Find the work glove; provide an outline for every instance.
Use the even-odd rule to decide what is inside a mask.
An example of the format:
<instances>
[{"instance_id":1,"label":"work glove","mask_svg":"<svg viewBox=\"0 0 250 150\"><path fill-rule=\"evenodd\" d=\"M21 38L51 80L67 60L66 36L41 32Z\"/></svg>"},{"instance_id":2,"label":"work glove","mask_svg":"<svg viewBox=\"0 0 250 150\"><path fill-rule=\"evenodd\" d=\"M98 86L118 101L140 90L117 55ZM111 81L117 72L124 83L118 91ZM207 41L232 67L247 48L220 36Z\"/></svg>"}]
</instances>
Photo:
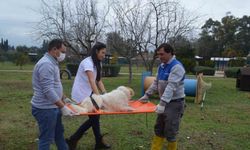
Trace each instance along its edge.
<instances>
[{"instance_id":1,"label":"work glove","mask_svg":"<svg viewBox=\"0 0 250 150\"><path fill-rule=\"evenodd\" d=\"M166 104L167 103L161 100L159 104L157 106L155 111L157 114L161 114L164 113L165 108Z\"/></svg>"},{"instance_id":2,"label":"work glove","mask_svg":"<svg viewBox=\"0 0 250 150\"><path fill-rule=\"evenodd\" d=\"M65 105L61 108L62 115L67 116L79 115L77 114L79 113L76 113L71 110Z\"/></svg>"},{"instance_id":3,"label":"work glove","mask_svg":"<svg viewBox=\"0 0 250 150\"><path fill-rule=\"evenodd\" d=\"M149 98L147 94L144 94L140 99L139 97L139 101L143 103L147 103L149 100Z\"/></svg>"}]
</instances>

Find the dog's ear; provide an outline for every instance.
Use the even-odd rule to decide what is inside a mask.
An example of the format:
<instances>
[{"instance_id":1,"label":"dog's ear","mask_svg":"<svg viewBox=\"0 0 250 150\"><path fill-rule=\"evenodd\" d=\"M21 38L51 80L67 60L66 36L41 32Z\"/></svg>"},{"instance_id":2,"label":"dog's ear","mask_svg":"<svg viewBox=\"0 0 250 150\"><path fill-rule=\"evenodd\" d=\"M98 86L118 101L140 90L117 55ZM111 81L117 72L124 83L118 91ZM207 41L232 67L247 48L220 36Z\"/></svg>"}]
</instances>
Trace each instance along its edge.
<instances>
[{"instance_id":1,"label":"dog's ear","mask_svg":"<svg viewBox=\"0 0 250 150\"><path fill-rule=\"evenodd\" d=\"M132 98L135 94L134 91L132 88L128 87L126 87L129 91Z\"/></svg>"},{"instance_id":2,"label":"dog's ear","mask_svg":"<svg viewBox=\"0 0 250 150\"><path fill-rule=\"evenodd\" d=\"M132 98L135 94L134 90L131 88L130 89L131 96Z\"/></svg>"}]
</instances>

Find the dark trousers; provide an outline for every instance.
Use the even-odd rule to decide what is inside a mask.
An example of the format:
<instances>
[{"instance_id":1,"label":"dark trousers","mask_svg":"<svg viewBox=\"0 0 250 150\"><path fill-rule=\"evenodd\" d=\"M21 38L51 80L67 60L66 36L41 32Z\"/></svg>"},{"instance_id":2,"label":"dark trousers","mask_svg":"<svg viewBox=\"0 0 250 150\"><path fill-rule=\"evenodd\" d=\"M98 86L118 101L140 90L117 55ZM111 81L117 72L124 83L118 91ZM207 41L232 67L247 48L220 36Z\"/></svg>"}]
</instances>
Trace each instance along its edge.
<instances>
[{"instance_id":1,"label":"dark trousers","mask_svg":"<svg viewBox=\"0 0 250 150\"><path fill-rule=\"evenodd\" d=\"M101 137L100 128L100 124L99 119L100 121L100 115L88 115L89 119L82 124L78 129L70 138L72 140L76 140L76 141L80 139L82 137L86 130L87 131L91 126L93 131L93 132L95 136L95 139L96 143L100 143L101 141L102 135Z\"/></svg>"},{"instance_id":2,"label":"dark trousers","mask_svg":"<svg viewBox=\"0 0 250 150\"><path fill-rule=\"evenodd\" d=\"M161 137L165 137L168 141L172 142L176 141L176 135L178 134L180 122L183 114L184 112L184 107L185 101L183 100L181 101L170 101L170 103L167 103L165 107L165 110L163 114L158 114L157 117L155 126L154 130L156 135Z\"/></svg>"}]
</instances>

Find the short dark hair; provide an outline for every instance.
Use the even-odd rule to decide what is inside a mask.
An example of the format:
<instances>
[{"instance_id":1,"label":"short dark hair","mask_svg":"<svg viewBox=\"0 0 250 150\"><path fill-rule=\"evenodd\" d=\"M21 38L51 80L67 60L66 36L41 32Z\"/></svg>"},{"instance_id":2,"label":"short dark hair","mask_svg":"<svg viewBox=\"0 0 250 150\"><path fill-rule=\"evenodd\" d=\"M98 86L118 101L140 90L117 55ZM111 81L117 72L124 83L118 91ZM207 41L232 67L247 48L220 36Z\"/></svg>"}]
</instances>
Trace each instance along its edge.
<instances>
[{"instance_id":1,"label":"short dark hair","mask_svg":"<svg viewBox=\"0 0 250 150\"><path fill-rule=\"evenodd\" d=\"M156 52L160 50L162 47L166 53L172 53L170 54L174 55L174 49L171 45L167 43L164 43L160 45L156 50Z\"/></svg>"},{"instance_id":2,"label":"short dark hair","mask_svg":"<svg viewBox=\"0 0 250 150\"><path fill-rule=\"evenodd\" d=\"M63 40L59 39L54 39L50 41L48 45L48 51L50 51L54 48L58 48L57 49L61 48L64 43Z\"/></svg>"}]
</instances>

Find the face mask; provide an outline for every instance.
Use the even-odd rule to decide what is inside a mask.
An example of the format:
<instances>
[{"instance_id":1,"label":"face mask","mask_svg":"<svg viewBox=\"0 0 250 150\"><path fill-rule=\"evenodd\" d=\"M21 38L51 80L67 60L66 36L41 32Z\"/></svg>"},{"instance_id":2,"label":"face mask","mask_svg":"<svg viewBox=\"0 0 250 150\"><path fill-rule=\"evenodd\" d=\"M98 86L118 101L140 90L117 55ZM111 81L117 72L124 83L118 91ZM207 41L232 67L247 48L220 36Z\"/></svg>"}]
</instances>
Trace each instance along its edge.
<instances>
[{"instance_id":1,"label":"face mask","mask_svg":"<svg viewBox=\"0 0 250 150\"><path fill-rule=\"evenodd\" d=\"M65 53L61 53L60 51L60 55L61 56L57 57L57 61L60 62L62 62L65 58L66 54Z\"/></svg>"}]
</instances>

